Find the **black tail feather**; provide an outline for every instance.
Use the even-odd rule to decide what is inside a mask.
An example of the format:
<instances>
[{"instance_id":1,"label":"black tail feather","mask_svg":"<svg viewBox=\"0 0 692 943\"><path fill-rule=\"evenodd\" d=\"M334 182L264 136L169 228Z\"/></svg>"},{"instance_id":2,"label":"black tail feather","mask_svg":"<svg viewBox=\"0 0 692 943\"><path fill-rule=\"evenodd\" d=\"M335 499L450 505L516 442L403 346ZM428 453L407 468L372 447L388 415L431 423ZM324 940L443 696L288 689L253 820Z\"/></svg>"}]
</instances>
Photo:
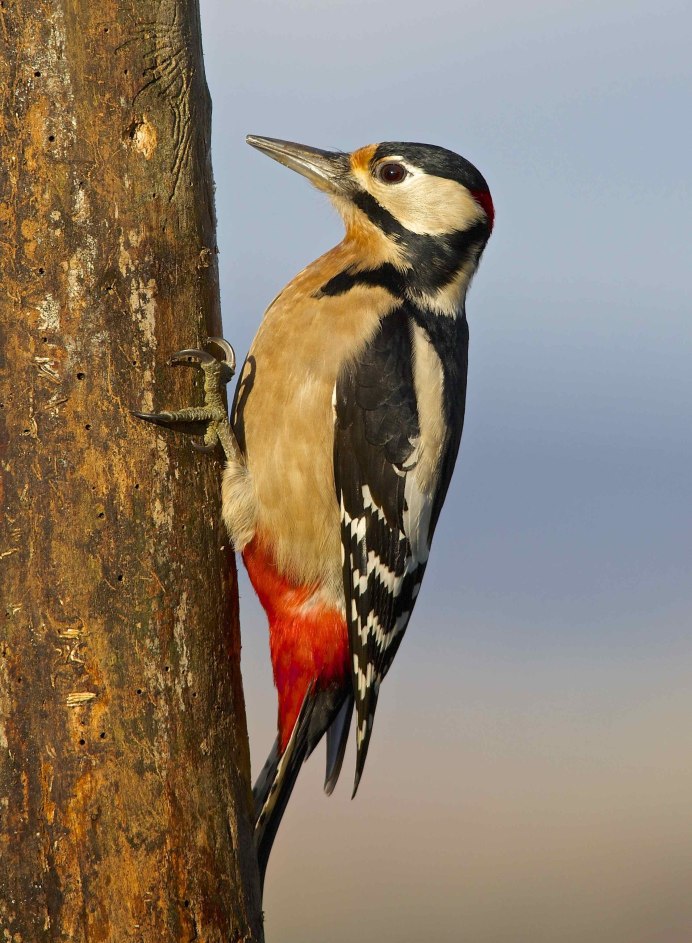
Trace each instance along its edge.
<instances>
[{"instance_id":1,"label":"black tail feather","mask_svg":"<svg viewBox=\"0 0 692 943\"><path fill-rule=\"evenodd\" d=\"M257 852L261 890L263 888L267 865L274 840L301 767L308 753L308 736L315 700L312 694L312 684L306 693L302 707L285 751L281 755L278 738L274 745L253 790L255 821L254 843Z\"/></svg>"},{"instance_id":2,"label":"black tail feather","mask_svg":"<svg viewBox=\"0 0 692 943\"><path fill-rule=\"evenodd\" d=\"M279 739L276 740L253 789L255 825L254 840L258 858L261 885L263 889L266 870L273 843L302 765L327 731L327 772L324 791L331 794L340 773L347 742L354 702L352 692L337 684L315 691L314 682L308 689L285 752L281 753Z\"/></svg>"},{"instance_id":3,"label":"black tail feather","mask_svg":"<svg viewBox=\"0 0 692 943\"><path fill-rule=\"evenodd\" d=\"M353 695L349 693L333 721L327 730L327 751L324 790L327 795L331 795L333 791L340 774L347 745L354 705Z\"/></svg>"}]
</instances>

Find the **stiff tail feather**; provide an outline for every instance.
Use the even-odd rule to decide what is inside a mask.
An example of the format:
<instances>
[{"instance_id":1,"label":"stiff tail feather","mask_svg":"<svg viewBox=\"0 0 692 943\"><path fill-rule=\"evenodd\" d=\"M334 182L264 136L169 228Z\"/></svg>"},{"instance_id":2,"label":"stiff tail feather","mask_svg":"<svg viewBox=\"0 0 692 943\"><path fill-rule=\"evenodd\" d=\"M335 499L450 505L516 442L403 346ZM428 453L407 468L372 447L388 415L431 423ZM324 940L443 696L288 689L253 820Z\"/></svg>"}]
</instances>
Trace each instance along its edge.
<instances>
[{"instance_id":1,"label":"stiff tail feather","mask_svg":"<svg viewBox=\"0 0 692 943\"><path fill-rule=\"evenodd\" d=\"M340 774L346 749L353 711L354 701L351 693L346 698L333 721L327 730L327 747L326 770L324 790L327 795L331 795L333 791Z\"/></svg>"},{"instance_id":2,"label":"stiff tail feather","mask_svg":"<svg viewBox=\"0 0 692 943\"><path fill-rule=\"evenodd\" d=\"M308 689L285 751L281 753L278 737L253 788L255 823L254 841L258 859L261 887L263 888L267 865L274 841L301 767L327 731L327 765L324 791L330 795L339 776L346 747L353 709L353 697L350 692L344 697L343 689L335 685L325 690L315 691L314 681Z\"/></svg>"},{"instance_id":3,"label":"stiff tail feather","mask_svg":"<svg viewBox=\"0 0 692 943\"><path fill-rule=\"evenodd\" d=\"M260 887L263 888L268 860L278 829L301 767L308 754L308 737L315 700L312 695L314 684L310 684L285 751L280 753L278 737L253 789L255 820L254 842L257 853L260 877Z\"/></svg>"}]
</instances>

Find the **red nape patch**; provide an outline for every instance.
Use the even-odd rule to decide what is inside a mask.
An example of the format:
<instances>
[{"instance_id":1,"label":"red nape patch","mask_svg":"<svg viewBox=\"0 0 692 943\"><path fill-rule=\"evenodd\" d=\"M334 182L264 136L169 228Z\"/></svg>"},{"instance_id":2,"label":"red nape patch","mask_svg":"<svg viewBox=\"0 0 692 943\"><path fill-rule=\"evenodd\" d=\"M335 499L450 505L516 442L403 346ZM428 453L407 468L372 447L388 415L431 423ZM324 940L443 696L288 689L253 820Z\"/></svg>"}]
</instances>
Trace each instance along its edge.
<instances>
[{"instance_id":1,"label":"red nape patch","mask_svg":"<svg viewBox=\"0 0 692 943\"><path fill-rule=\"evenodd\" d=\"M490 230L493 229L495 214L493 202L491 195L488 191L471 191L471 194L475 200L482 208L485 212L488 219Z\"/></svg>"},{"instance_id":2,"label":"red nape patch","mask_svg":"<svg viewBox=\"0 0 692 943\"><path fill-rule=\"evenodd\" d=\"M351 683L347 678L349 652L348 633L344 616L337 610L311 600L316 587L297 586L278 572L271 556L255 538L243 551L243 559L251 581L269 620L270 647L275 683L278 693L278 724L282 751L286 748L308 687L315 680L318 689L327 687L330 683Z\"/></svg>"}]
</instances>

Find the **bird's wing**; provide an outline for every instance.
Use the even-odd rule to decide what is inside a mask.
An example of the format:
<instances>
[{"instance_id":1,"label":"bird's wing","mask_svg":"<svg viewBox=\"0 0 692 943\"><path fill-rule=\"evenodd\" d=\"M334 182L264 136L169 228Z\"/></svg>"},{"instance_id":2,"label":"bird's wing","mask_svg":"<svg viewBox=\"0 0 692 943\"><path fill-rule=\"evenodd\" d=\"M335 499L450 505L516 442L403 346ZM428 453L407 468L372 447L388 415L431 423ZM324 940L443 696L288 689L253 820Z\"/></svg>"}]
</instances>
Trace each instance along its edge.
<instances>
[{"instance_id":1,"label":"bird's wing","mask_svg":"<svg viewBox=\"0 0 692 943\"><path fill-rule=\"evenodd\" d=\"M432 531L453 467L459 436L452 433L427 493L418 488L415 472L421 440L413 370L412 325L403 308L384 318L376 334L356 360L343 370L336 383L334 400L335 416L334 468L337 497L340 506L344 588L357 726L357 755L354 795L365 763L380 684L391 664L409 620L426 565ZM454 455L448 461L450 441L454 442Z\"/></svg>"}]
</instances>

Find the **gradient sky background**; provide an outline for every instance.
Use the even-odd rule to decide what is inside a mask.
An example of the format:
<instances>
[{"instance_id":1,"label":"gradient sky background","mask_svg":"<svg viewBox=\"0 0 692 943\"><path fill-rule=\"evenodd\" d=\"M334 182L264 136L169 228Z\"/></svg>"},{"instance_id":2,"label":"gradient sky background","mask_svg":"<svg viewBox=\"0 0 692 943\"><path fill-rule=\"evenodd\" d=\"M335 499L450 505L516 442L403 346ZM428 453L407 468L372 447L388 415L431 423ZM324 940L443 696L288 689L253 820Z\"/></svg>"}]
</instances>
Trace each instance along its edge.
<instances>
[{"instance_id":1,"label":"gradient sky background","mask_svg":"<svg viewBox=\"0 0 692 943\"><path fill-rule=\"evenodd\" d=\"M347 150L383 139L443 144L474 161L489 181L497 211L496 227L468 301L471 341L468 413L461 454L416 612L382 693L366 772L356 802L350 803L353 751L332 799L322 795L323 749L304 769L271 858L265 898L268 943L345 943L351 940L452 943L686 943L692 939L692 518L691 219L692 8L687 0L484 1L281 0L201 0L207 75L214 104L214 156L225 332L243 357L267 304L297 271L341 238L341 223L325 199L301 178L244 145L247 132ZM244 675L254 769L260 769L276 733L265 619L244 576L241 587Z\"/></svg>"}]
</instances>

